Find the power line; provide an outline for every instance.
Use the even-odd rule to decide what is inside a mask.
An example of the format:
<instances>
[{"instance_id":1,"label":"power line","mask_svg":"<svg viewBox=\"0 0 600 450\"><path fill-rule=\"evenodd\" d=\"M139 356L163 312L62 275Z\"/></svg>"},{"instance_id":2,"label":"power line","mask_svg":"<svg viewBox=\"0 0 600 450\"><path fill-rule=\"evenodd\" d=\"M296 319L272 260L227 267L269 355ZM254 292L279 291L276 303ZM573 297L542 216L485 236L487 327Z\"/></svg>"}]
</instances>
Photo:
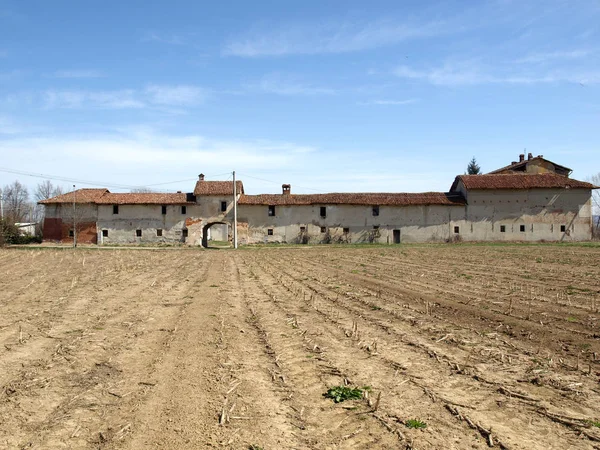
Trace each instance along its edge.
<instances>
[{"instance_id":1,"label":"power line","mask_svg":"<svg viewBox=\"0 0 600 450\"><path fill-rule=\"evenodd\" d=\"M12 173L15 174L32 177L80 184L91 186L96 186L109 187L123 189L138 189L147 187L158 186L196 180L196 178L160 183L143 185L128 185L97 181L85 180L75 178L30 172L2 167L0 167L0 172ZM230 172L226 172L221 174L211 175L208 177L216 177L229 174L230 176Z\"/></svg>"},{"instance_id":2,"label":"power line","mask_svg":"<svg viewBox=\"0 0 600 450\"><path fill-rule=\"evenodd\" d=\"M239 174L243 177L245 177L262 181L279 185L280 183L274 181L252 176L245 174ZM325 191L298 185L295 185L300 188L309 190L320 193L324 193Z\"/></svg>"}]
</instances>

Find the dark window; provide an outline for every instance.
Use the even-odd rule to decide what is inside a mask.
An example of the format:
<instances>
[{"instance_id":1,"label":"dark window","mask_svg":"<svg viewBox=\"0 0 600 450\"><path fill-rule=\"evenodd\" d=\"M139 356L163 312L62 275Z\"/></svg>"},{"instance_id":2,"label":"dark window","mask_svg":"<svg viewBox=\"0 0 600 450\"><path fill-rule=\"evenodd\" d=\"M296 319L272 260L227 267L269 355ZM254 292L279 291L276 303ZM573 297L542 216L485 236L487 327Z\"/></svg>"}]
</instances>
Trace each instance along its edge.
<instances>
[{"instance_id":1,"label":"dark window","mask_svg":"<svg viewBox=\"0 0 600 450\"><path fill-rule=\"evenodd\" d=\"M162 231L164 230L161 229L157 229L156 231L156 235L159 237L163 236L162 235Z\"/></svg>"},{"instance_id":2,"label":"dark window","mask_svg":"<svg viewBox=\"0 0 600 450\"><path fill-rule=\"evenodd\" d=\"M102 230L102 236L104 237L108 237L108 230Z\"/></svg>"},{"instance_id":3,"label":"dark window","mask_svg":"<svg viewBox=\"0 0 600 450\"><path fill-rule=\"evenodd\" d=\"M322 233L326 233L326 227L320 227L321 234Z\"/></svg>"},{"instance_id":4,"label":"dark window","mask_svg":"<svg viewBox=\"0 0 600 450\"><path fill-rule=\"evenodd\" d=\"M300 232L302 233L306 232L306 227L302 226L300 228Z\"/></svg>"},{"instance_id":5,"label":"dark window","mask_svg":"<svg viewBox=\"0 0 600 450\"><path fill-rule=\"evenodd\" d=\"M141 237L142 235L142 231L141 229L137 229L136 231L136 235L137 237Z\"/></svg>"},{"instance_id":6,"label":"dark window","mask_svg":"<svg viewBox=\"0 0 600 450\"><path fill-rule=\"evenodd\" d=\"M75 230L71 229L69 231L69 237L74 237L74 231Z\"/></svg>"},{"instance_id":7,"label":"dark window","mask_svg":"<svg viewBox=\"0 0 600 450\"><path fill-rule=\"evenodd\" d=\"M506 232L506 228L505 225L501 225L500 228L500 232L502 232L502 233Z\"/></svg>"},{"instance_id":8,"label":"dark window","mask_svg":"<svg viewBox=\"0 0 600 450\"><path fill-rule=\"evenodd\" d=\"M268 216L275 216L275 206L273 205L269 205L268 208Z\"/></svg>"},{"instance_id":9,"label":"dark window","mask_svg":"<svg viewBox=\"0 0 600 450\"><path fill-rule=\"evenodd\" d=\"M185 214L183 215L187 214L187 207L185 206L181 206L181 214Z\"/></svg>"},{"instance_id":10,"label":"dark window","mask_svg":"<svg viewBox=\"0 0 600 450\"><path fill-rule=\"evenodd\" d=\"M161 209L161 213L164 215L168 214L167 213L167 207L166 205L162 205Z\"/></svg>"},{"instance_id":11,"label":"dark window","mask_svg":"<svg viewBox=\"0 0 600 450\"><path fill-rule=\"evenodd\" d=\"M271 236L273 235L273 229L268 229L267 232L268 235Z\"/></svg>"},{"instance_id":12,"label":"dark window","mask_svg":"<svg viewBox=\"0 0 600 450\"><path fill-rule=\"evenodd\" d=\"M374 227L373 225L373 230L379 230L380 226L379 225L375 225Z\"/></svg>"},{"instance_id":13,"label":"dark window","mask_svg":"<svg viewBox=\"0 0 600 450\"><path fill-rule=\"evenodd\" d=\"M221 201L221 212L225 212L227 209L227 202L225 201Z\"/></svg>"},{"instance_id":14,"label":"dark window","mask_svg":"<svg viewBox=\"0 0 600 450\"><path fill-rule=\"evenodd\" d=\"M379 206L373 206L372 209L372 215L375 216L379 216Z\"/></svg>"},{"instance_id":15,"label":"dark window","mask_svg":"<svg viewBox=\"0 0 600 450\"><path fill-rule=\"evenodd\" d=\"M520 225L520 232L525 232L525 225Z\"/></svg>"},{"instance_id":16,"label":"dark window","mask_svg":"<svg viewBox=\"0 0 600 450\"><path fill-rule=\"evenodd\" d=\"M454 226L454 233L458 234L460 232L459 230L459 226Z\"/></svg>"},{"instance_id":17,"label":"dark window","mask_svg":"<svg viewBox=\"0 0 600 450\"><path fill-rule=\"evenodd\" d=\"M113 214L119 214L119 205L113 205Z\"/></svg>"},{"instance_id":18,"label":"dark window","mask_svg":"<svg viewBox=\"0 0 600 450\"><path fill-rule=\"evenodd\" d=\"M322 217L326 217L326 208L327 207L323 206L321 207L320 208L320 216Z\"/></svg>"},{"instance_id":19,"label":"dark window","mask_svg":"<svg viewBox=\"0 0 600 450\"><path fill-rule=\"evenodd\" d=\"M566 231L566 227L565 225L561 225L560 230L561 232L565 232Z\"/></svg>"},{"instance_id":20,"label":"dark window","mask_svg":"<svg viewBox=\"0 0 600 450\"><path fill-rule=\"evenodd\" d=\"M343 232L344 234L348 234L349 232L349 228L343 228Z\"/></svg>"},{"instance_id":21,"label":"dark window","mask_svg":"<svg viewBox=\"0 0 600 450\"><path fill-rule=\"evenodd\" d=\"M183 229L182 232L182 236L185 238L189 237L188 236L188 229Z\"/></svg>"}]
</instances>

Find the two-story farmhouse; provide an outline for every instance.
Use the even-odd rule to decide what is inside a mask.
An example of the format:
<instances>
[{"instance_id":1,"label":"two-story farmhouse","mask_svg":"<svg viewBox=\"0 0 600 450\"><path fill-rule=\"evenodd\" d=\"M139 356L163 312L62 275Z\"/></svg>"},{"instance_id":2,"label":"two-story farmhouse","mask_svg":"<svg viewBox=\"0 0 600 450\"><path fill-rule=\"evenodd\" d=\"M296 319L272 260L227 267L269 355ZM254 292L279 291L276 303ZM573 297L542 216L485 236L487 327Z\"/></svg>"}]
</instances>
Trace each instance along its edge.
<instances>
[{"instance_id":1,"label":"two-story farmhouse","mask_svg":"<svg viewBox=\"0 0 600 450\"><path fill-rule=\"evenodd\" d=\"M579 241L591 239L592 223L591 193L597 186L570 178L571 170L543 158L521 155L519 161L484 175L461 175L456 177L448 192L404 193L338 193L302 195L292 194L290 185L284 183L281 194L247 195L240 180L236 185L238 212L238 238L240 243L286 242L291 243L379 243L467 241ZM233 223L233 181L207 181L201 174L192 193L112 193L105 189L82 189L40 202L45 205L44 240L70 242L76 232L78 242L105 244L124 243L182 243L207 246L212 230L213 239L231 240Z\"/></svg>"}]
</instances>

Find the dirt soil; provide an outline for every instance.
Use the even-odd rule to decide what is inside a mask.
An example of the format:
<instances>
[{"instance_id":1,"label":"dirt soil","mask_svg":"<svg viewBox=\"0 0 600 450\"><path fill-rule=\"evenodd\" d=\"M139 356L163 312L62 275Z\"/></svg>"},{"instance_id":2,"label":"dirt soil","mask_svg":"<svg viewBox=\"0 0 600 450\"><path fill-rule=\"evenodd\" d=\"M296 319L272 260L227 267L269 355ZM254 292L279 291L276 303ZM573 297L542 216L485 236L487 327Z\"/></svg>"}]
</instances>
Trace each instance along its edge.
<instances>
[{"instance_id":1,"label":"dirt soil","mask_svg":"<svg viewBox=\"0 0 600 450\"><path fill-rule=\"evenodd\" d=\"M0 249L0 448L191 449L474 449L600 449L600 247L543 245L533 246L433 245L361 248L345 247L256 248L237 250ZM363 398L336 403L322 395L335 385L362 389Z\"/></svg>"}]
</instances>

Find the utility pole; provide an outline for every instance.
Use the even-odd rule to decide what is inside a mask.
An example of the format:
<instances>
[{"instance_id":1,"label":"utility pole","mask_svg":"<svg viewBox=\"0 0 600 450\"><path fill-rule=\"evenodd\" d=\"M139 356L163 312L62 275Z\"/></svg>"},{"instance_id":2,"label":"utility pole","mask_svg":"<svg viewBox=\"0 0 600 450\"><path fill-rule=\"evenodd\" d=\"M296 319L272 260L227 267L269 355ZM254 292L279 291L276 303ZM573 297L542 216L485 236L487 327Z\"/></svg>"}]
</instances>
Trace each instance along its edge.
<instances>
[{"instance_id":1,"label":"utility pole","mask_svg":"<svg viewBox=\"0 0 600 450\"><path fill-rule=\"evenodd\" d=\"M4 217L4 205L3 203L4 199L4 195L1 191L0 194L0 217L3 221Z\"/></svg>"},{"instance_id":2,"label":"utility pole","mask_svg":"<svg viewBox=\"0 0 600 450\"><path fill-rule=\"evenodd\" d=\"M76 200L75 202L76 194L76 185L73 185L73 247L76 248L77 244L77 240L76 221Z\"/></svg>"},{"instance_id":3,"label":"utility pole","mask_svg":"<svg viewBox=\"0 0 600 450\"><path fill-rule=\"evenodd\" d=\"M234 216L233 237L234 249L238 249L237 232L237 188L236 184L235 171L233 171L233 208Z\"/></svg>"}]
</instances>

